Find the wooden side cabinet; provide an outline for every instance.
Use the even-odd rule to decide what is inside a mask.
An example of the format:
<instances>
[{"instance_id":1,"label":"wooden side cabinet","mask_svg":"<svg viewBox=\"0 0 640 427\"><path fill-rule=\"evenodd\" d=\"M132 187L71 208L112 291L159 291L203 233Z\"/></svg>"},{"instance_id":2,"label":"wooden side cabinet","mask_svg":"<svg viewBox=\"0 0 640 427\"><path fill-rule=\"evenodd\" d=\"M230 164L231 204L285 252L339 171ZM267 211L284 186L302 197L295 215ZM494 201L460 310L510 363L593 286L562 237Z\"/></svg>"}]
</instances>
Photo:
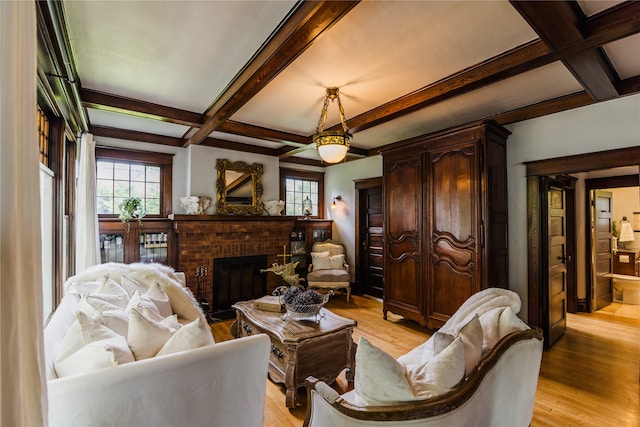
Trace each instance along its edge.
<instances>
[{"instance_id":1,"label":"wooden side cabinet","mask_svg":"<svg viewBox=\"0 0 640 427\"><path fill-rule=\"evenodd\" d=\"M151 219L143 220L142 228L135 222L130 223L130 228L126 229L119 220L99 220L99 230L100 250L102 263L112 262L125 263L133 263L137 262L148 263L153 262L176 267L175 237L170 220L158 219Z\"/></svg>"},{"instance_id":2,"label":"wooden side cabinet","mask_svg":"<svg viewBox=\"0 0 640 427\"><path fill-rule=\"evenodd\" d=\"M618 274L634 276L640 276L640 251L636 250L618 250L613 256L613 273Z\"/></svg>"},{"instance_id":3,"label":"wooden side cabinet","mask_svg":"<svg viewBox=\"0 0 640 427\"><path fill-rule=\"evenodd\" d=\"M311 261L310 253L315 242L327 240L332 238L332 220L317 220L312 219L308 220L296 220L290 236L290 245L291 261L299 263L297 269L299 275L306 278L308 266Z\"/></svg>"}]
</instances>

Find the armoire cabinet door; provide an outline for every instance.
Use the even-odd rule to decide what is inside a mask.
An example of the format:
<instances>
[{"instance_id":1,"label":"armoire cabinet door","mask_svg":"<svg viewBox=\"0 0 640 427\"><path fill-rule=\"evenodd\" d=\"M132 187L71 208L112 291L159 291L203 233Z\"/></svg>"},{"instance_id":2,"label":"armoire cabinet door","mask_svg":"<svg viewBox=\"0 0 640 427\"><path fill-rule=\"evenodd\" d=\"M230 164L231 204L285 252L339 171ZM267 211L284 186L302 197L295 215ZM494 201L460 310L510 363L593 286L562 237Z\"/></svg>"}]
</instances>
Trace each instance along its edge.
<instances>
[{"instance_id":1,"label":"armoire cabinet door","mask_svg":"<svg viewBox=\"0 0 640 427\"><path fill-rule=\"evenodd\" d=\"M427 232L430 237L430 258L427 264L427 307L428 326L433 328L441 326L460 306L467 298L480 289L478 254L480 247L480 179L478 153L479 144L474 142L441 149L432 149L425 154L425 164L428 171L427 187L429 215L425 216Z\"/></svg>"},{"instance_id":2,"label":"armoire cabinet door","mask_svg":"<svg viewBox=\"0 0 640 427\"><path fill-rule=\"evenodd\" d=\"M421 155L415 154L411 156L391 156L384 159L385 215L385 278L383 311L385 319L388 310L425 325L424 304L425 300L424 291L422 252L422 179Z\"/></svg>"}]
</instances>

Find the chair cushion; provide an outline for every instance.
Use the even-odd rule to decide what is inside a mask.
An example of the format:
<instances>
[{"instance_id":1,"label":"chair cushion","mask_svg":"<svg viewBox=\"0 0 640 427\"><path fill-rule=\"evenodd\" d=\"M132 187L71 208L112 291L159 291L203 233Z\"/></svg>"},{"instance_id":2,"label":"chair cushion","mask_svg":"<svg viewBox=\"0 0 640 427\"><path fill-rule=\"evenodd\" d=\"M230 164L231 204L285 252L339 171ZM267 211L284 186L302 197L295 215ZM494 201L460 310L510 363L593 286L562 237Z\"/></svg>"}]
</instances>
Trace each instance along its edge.
<instances>
[{"instance_id":1,"label":"chair cushion","mask_svg":"<svg viewBox=\"0 0 640 427\"><path fill-rule=\"evenodd\" d=\"M315 269L307 275L307 280L309 283L314 282L349 282L350 278L349 273L345 270L340 269L320 270L315 270Z\"/></svg>"},{"instance_id":2,"label":"chair cushion","mask_svg":"<svg viewBox=\"0 0 640 427\"><path fill-rule=\"evenodd\" d=\"M312 261L313 269L316 270L324 270L331 269L330 259L328 250L323 252L311 252Z\"/></svg>"}]
</instances>

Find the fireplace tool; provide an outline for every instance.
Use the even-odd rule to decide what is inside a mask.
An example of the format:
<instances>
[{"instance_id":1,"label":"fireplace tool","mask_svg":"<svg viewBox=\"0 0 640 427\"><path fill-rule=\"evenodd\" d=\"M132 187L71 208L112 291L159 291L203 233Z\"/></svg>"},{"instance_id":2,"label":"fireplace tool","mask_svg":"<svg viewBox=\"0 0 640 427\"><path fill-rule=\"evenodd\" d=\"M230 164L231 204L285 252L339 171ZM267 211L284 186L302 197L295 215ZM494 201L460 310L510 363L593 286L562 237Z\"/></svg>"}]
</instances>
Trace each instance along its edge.
<instances>
[{"instance_id":1,"label":"fireplace tool","mask_svg":"<svg viewBox=\"0 0 640 427\"><path fill-rule=\"evenodd\" d=\"M205 296L206 282L206 278L208 274L208 269L201 265L196 268L196 275L197 285L196 294L196 298L202 309L205 313L209 313L209 303Z\"/></svg>"}]
</instances>

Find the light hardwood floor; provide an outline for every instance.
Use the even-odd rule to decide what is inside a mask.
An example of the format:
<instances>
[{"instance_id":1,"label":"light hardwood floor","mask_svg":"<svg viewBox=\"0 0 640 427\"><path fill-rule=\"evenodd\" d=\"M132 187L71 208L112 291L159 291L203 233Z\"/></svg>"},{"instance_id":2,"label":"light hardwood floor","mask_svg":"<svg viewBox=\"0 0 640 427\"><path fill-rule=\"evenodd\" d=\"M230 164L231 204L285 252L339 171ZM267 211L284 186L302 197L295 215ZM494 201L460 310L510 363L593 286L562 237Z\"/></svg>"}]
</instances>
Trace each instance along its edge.
<instances>
[{"instance_id":1,"label":"light hardwood floor","mask_svg":"<svg viewBox=\"0 0 640 427\"><path fill-rule=\"evenodd\" d=\"M535 404L532 426L597 426L636 427L640 425L640 317L632 318L620 316L610 311L601 313L569 315L567 332L551 349L544 352ZM379 301L366 297L354 296L348 305L343 296L335 295L325 307L340 315L354 319L359 323L353 334L356 343L362 335L395 358L402 355L427 339L431 332L415 323L390 314L388 320L382 320L382 305ZM298 406L293 410L288 410L284 403L284 388L267 380L267 392L265 406L264 427L300 427L303 423L306 406L306 395L304 389L299 389ZM212 324L211 328L217 342L232 339L229 329L231 320ZM342 393L349 386L343 373L333 385Z\"/></svg>"}]
</instances>

